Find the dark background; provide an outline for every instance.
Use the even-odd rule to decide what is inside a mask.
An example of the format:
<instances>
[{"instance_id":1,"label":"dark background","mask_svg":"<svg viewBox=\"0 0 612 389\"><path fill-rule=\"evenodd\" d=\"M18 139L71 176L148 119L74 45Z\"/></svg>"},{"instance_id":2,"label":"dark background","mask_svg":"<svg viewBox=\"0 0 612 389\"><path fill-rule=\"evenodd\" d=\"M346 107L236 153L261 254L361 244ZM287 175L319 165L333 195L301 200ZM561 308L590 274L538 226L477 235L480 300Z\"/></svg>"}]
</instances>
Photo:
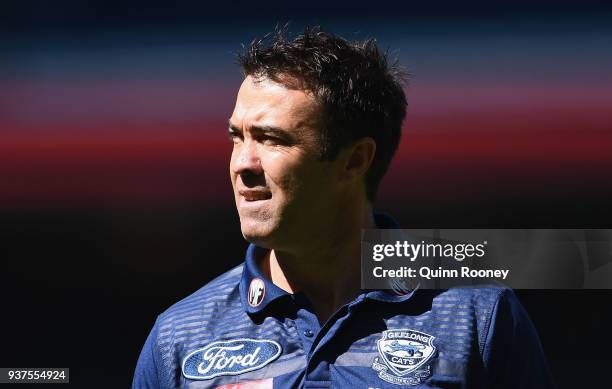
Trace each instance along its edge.
<instances>
[{"instance_id":1,"label":"dark background","mask_svg":"<svg viewBox=\"0 0 612 389\"><path fill-rule=\"evenodd\" d=\"M226 125L241 78L232 56L243 44L273 28L276 23L290 21L293 32L314 23L350 39L375 38L413 74L407 90L409 109L400 150L382 187L377 209L394 215L404 228L462 227L521 228L610 228L612 188L612 22L612 8L604 2L442 1L430 3L353 2L226 2L222 3L141 1L3 1L0 16L0 236L2 329L0 367L71 367L71 386L89 388L129 387L137 356L157 314L242 260L246 244L241 237L227 170L231 145L225 138ZM538 330L559 387L600 387L611 379L611 291L516 291Z\"/></svg>"}]
</instances>

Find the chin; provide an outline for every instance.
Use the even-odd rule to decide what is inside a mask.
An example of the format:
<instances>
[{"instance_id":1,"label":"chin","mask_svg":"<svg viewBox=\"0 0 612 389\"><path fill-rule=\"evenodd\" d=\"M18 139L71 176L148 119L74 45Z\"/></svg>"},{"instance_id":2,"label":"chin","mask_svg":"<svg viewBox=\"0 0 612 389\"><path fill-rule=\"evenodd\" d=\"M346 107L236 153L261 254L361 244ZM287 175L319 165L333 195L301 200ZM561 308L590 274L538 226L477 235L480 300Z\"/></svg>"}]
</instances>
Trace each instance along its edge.
<instances>
[{"instance_id":1,"label":"chin","mask_svg":"<svg viewBox=\"0 0 612 389\"><path fill-rule=\"evenodd\" d=\"M241 222L241 229L243 237L249 242L254 244L260 247L269 248L271 244L272 238L272 232L270 228L264 223L258 222Z\"/></svg>"}]
</instances>

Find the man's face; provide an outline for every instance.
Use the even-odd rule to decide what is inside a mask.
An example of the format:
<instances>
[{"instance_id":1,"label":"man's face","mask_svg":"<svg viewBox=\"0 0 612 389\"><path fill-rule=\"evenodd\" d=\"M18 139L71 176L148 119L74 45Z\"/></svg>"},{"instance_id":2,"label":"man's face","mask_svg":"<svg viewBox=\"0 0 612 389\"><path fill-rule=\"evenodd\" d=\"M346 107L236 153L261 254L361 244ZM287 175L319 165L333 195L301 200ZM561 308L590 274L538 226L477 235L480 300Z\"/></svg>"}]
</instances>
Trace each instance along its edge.
<instances>
[{"instance_id":1,"label":"man's face","mask_svg":"<svg viewBox=\"0 0 612 389\"><path fill-rule=\"evenodd\" d=\"M338 164L319 160L320 148L319 117L320 109L312 95L302 90L290 89L266 78L256 80L249 76L243 82L238 93L236 105L230 120L230 137L234 143L230 165L230 174L243 235L249 241L268 248L290 248L330 215L339 196L336 180Z\"/></svg>"}]
</instances>

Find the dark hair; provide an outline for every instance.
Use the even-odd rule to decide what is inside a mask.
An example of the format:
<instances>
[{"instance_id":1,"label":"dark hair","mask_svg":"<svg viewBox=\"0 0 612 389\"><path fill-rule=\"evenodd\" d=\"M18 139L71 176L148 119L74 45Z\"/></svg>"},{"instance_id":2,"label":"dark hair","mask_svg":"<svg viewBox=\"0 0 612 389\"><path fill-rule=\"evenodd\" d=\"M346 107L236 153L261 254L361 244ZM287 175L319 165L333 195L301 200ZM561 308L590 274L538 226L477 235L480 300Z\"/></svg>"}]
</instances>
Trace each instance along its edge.
<instances>
[{"instance_id":1,"label":"dark hair","mask_svg":"<svg viewBox=\"0 0 612 389\"><path fill-rule=\"evenodd\" d=\"M340 149L363 137L371 137L377 144L376 154L366 177L366 190L368 199L374 202L379 183L384 175L399 144L402 123L406 113L406 98L402 88L405 73L396 63L388 64L386 53L380 52L374 39L358 42L349 42L342 38L315 28L307 28L303 34L291 39L287 37L286 28L277 28L274 32L252 42L237 58L245 76L265 78L296 88L295 81L299 83L298 88L311 91L322 106L323 112L321 134L321 158L327 160L336 158Z\"/></svg>"}]
</instances>

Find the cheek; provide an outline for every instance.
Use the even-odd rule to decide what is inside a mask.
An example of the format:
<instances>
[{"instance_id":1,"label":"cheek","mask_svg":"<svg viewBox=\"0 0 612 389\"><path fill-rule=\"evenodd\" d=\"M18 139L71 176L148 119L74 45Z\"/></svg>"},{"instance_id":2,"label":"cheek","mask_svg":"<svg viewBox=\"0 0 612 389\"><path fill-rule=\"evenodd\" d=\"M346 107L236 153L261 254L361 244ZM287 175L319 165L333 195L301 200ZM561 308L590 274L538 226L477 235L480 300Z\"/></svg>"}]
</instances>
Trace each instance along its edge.
<instances>
[{"instance_id":1,"label":"cheek","mask_svg":"<svg viewBox=\"0 0 612 389\"><path fill-rule=\"evenodd\" d=\"M283 201L291 202L295 201L301 204L316 202L320 201L320 197L327 197L333 183L330 177L330 171L319 163L304 163L306 164L283 165L278 169L270 173L269 177L278 191L279 198L283 198Z\"/></svg>"},{"instance_id":2,"label":"cheek","mask_svg":"<svg viewBox=\"0 0 612 389\"><path fill-rule=\"evenodd\" d=\"M300 161L293 156L279 152L277 153L271 153L261 159L262 166L266 176L267 184L273 192L277 191L279 195L286 192L292 191L297 183L297 176L299 176L299 169Z\"/></svg>"}]
</instances>

